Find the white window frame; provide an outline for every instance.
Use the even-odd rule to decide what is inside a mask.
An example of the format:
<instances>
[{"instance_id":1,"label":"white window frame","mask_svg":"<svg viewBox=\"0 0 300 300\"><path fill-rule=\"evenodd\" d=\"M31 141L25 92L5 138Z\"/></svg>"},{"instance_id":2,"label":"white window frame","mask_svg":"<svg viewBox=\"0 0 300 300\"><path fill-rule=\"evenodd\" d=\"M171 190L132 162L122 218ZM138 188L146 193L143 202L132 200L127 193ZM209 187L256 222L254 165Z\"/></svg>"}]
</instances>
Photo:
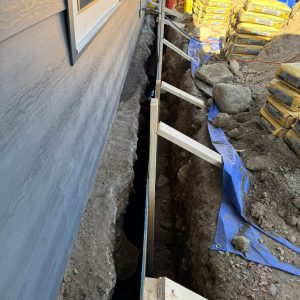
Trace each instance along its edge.
<instances>
[{"instance_id":1,"label":"white window frame","mask_svg":"<svg viewBox=\"0 0 300 300\"><path fill-rule=\"evenodd\" d=\"M68 0L68 14L69 30L70 40L71 56L72 64L74 64L79 57L96 35L101 29L117 9L120 4L120 0L95 0L81 9L79 9L79 0Z\"/></svg>"}]
</instances>

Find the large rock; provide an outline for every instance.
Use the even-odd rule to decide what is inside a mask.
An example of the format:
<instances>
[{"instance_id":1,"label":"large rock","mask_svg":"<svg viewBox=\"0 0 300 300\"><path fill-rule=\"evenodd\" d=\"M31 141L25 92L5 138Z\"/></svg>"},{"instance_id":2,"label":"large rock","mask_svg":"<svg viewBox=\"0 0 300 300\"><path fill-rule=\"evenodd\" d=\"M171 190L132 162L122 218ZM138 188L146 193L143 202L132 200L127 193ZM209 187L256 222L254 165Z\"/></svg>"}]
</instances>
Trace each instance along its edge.
<instances>
[{"instance_id":1,"label":"large rock","mask_svg":"<svg viewBox=\"0 0 300 300\"><path fill-rule=\"evenodd\" d=\"M205 65L196 72L196 77L208 84L213 86L219 83L224 83L231 82L235 79L233 75L230 71L224 64L220 63L217 63L213 64Z\"/></svg>"},{"instance_id":2,"label":"large rock","mask_svg":"<svg viewBox=\"0 0 300 300\"><path fill-rule=\"evenodd\" d=\"M218 107L221 112L230 113L237 113L245 111L249 109L252 100L251 95L251 91L249 88L237 85L228 84L224 83L219 83L214 86L213 91L213 96Z\"/></svg>"}]
</instances>

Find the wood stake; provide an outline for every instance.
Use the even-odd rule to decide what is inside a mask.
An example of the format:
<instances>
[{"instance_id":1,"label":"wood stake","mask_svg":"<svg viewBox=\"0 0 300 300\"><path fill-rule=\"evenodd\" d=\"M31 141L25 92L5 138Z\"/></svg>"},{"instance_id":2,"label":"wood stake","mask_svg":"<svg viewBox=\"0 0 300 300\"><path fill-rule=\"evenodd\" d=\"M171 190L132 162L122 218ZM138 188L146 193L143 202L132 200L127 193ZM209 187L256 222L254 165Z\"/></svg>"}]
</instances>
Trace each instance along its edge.
<instances>
[{"instance_id":1,"label":"wood stake","mask_svg":"<svg viewBox=\"0 0 300 300\"><path fill-rule=\"evenodd\" d=\"M147 248L148 260L147 258L148 266L148 271L151 272L153 271L154 244L154 233L155 211L155 196L156 174L156 167L157 145L157 138L158 140L157 131L159 119L159 99L155 98L151 100L150 109L150 137L149 160L149 164L148 168L149 176L149 181L148 204L148 231Z\"/></svg>"},{"instance_id":2,"label":"wood stake","mask_svg":"<svg viewBox=\"0 0 300 300\"><path fill-rule=\"evenodd\" d=\"M183 51L177 47L167 40L165 39L163 39L163 43L168 47L184 58L189 61L192 61L192 57L191 57Z\"/></svg>"},{"instance_id":3,"label":"wood stake","mask_svg":"<svg viewBox=\"0 0 300 300\"><path fill-rule=\"evenodd\" d=\"M202 108L206 106L205 105L204 101L183 91L163 81L162 81L161 85L161 89L166 91L190 103Z\"/></svg>"},{"instance_id":4,"label":"wood stake","mask_svg":"<svg viewBox=\"0 0 300 300\"><path fill-rule=\"evenodd\" d=\"M166 124L160 121L159 124L157 134L162 137L177 145L190 152L203 159L220 168L223 167L223 161L221 155L200 143L196 141L176 130Z\"/></svg>"}]
</instances>

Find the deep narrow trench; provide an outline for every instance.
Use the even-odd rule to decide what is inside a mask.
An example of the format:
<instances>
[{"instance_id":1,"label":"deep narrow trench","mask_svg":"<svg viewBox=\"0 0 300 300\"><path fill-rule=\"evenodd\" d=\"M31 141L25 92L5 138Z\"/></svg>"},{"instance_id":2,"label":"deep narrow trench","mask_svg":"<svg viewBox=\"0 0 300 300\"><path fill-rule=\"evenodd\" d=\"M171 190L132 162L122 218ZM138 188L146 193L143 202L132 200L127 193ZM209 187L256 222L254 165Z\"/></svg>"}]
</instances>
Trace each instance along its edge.
<instances>
[{"instance_id":1,"label":"deep narrow trench","mask_svg":"<svg viewBox=\"0 0 300 300\"><path fill-rule=\"evenodd\" d=\"M135 272L127 280L117 280L113 296L113 300L128 299L132 300L139 299L140 292L141 278L142 254L144 227L144 217L147 173L148 169L149 141L150 100L154 97L155 93L157 60L156 62L157 41L157 37L151 50L151 54L145 66L147 76L149 81L143 98L141 104L139 119L139 126L137 152L137 159L134 165L134 176L133 191L129 197L128 204L124 218L123 227L125 234L128 239L139 251L139 260ZM167 141L163 139L158 139L157 174L156 208L154 258L154 272L148 276L158 278L156 277L165 276L176 281L179 274L182 275L182 267L178 265L178 257L182 253L177 249L181 246L176 240L176 226L174 217L173 198L173 173L170 169L171 159L171 144ZM160 111L160 116L161 120L169 124L175 122L177 114L176 96L161 94ZM172 76L171 81L175 80L173 74L170 74L166 77ZM181 77L179 75L175 75L176 79ZM125 261L128 257L121 257Z\"/></svg>"},{"instance_id":2,"label":"deep narrow trench","mask_svg":"<svg viewBox=\"0 0 300 300\"><path fill-rule=\"evenodd\" d=\"M155 92L156 74L156 41L151 50L151 54L145 66L148 79L148 84L146 88L144 96L141 100L141 104L139 119L139 126L137 150L137 159L134 165L134 174L133 190L128 199L128 204L124 218L123 228L126 236L131 243L139 250L139 260L137 268L134 274L129 279L123 280L118 280L114 289L113 300L126 299L130 299L134 300L139 298L141 278L142 255L144 228L144 218L147 174L148 170L149 144L149 130L150 108L150 101ZM125 256L123 260L127 260Z\"/></svg>"}]
</instances>

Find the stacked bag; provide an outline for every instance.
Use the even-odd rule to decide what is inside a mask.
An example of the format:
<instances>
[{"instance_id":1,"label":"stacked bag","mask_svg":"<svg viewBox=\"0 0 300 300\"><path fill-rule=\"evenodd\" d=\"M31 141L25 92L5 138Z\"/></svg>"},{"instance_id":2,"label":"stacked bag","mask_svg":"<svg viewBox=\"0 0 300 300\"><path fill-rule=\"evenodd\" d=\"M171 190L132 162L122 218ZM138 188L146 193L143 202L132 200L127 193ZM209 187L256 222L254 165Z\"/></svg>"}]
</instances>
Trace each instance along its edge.
<instances>
[{"instance_id":1,"label":"stacked bag","mask_svg":"<svg viewBox=\"0 0 300 300\"><path fill-rule=\"evenodd\" d=\"M184 0L184 13L192 14L193 12L193 2L195 1L191 0Z\"/></svg>"},{"instance_id":2,"label":"stacked bag","mask_svg":"<svg viewBox=\"0 0 300 300\"><path fill-rule=\"evenodd\" d=\"M233 0L194 0L193 11L193 21L195 26L199 31L196 37L203 42L203 51L206 53L212 53L219 54L221 50L224 46L226 33L228 26L229 22L230 14L233 4Z\"/></svg>"},{"instance_id":3,"label":"stacked bag","mask_svg":"<svg viewBox=\"0 0 300 300\"><path fill-rule=\"evenodd\" d=\"M248 60L254 59L262 49L266 43L268 43L271 39L283 25L286 19L288 18L291 11L290 7L286 4L275 0L246 0L245 4L241 7L239 6L232 10L230 25L227 32L226 41L226 55L227 59Z\"/></svg>"},{"instance_id":4,"label":"stacked bag","mask_svg":"<svg viewBox=\"0 0 300 300\"><path fill-rule=\"evenodd\" d=\"M193 8L194 14L193 13L194 26L214 26L223 28L228 26L230 16L230 12L233 5L233 0L195 0Z\"/></svg>"},{"instance_id":5,"label":"stacked bag","mask_svg":"<svg viewBox=\"0 0 300 300\"><path fill-rule=\"evenodd\" d=\"M267 86L267 88L270 93L264 106L260 111L259 124L269 132L275 136L284 137L286 141L297 154L300 158L300 62L298 63L291 63L281 64L276 73L276 79L272 80Z\"/></svg>"},{"instance_id":6,"label":"stacked bag","mask_svg":"<svg viewBox=\"0 0 300 300\"><path fill-rule=\"evenodd\" d=\"M176 3L176 7L175 7L177 11L182 12L184 11L185 4L185 0L177 0Z\"/></svg>"}]
</instances>

